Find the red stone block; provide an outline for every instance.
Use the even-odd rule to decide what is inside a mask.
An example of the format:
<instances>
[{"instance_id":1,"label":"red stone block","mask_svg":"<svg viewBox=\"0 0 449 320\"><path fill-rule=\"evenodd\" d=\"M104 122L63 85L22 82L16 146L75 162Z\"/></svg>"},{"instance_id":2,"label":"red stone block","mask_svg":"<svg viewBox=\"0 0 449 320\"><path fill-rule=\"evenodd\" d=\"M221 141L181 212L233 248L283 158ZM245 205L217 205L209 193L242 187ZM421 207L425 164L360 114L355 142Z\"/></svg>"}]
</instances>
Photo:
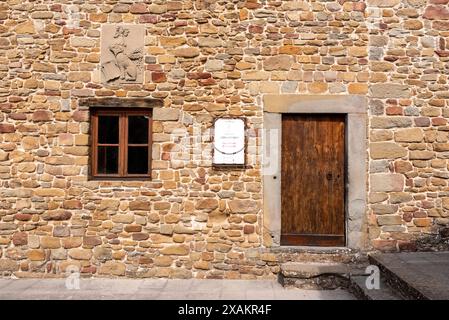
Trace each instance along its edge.
<instances>
[{"instance_id":1,"label":"red stone block","mask_svg":"<svg viewBox=\"0 0 449 320\"><path fill-rule=\"evenodd\" d=\"M263 33L263 27L254 25L250 25L249 28L249 32L252 33L259 33L259 34Z\"/></svg>"},{"instance_id":2,"label":"red stone block","mask_svg":"<svg viewBox=\"0 0 449 320\"><path fill-rule=\"evenodd\" d=\"M191 73L187 73L187 78L190 79L198 80L199 79L206 79L211 78L211 74L210 73L202 72L193 72Z\"/></svg>"},{"instance_id":3,"label":"red stone block","mask_svg":"<svg viewBox=\"0 0 449 320\"><path fill-rule=\"evenodd\" d=\"M366 8L366 3L364 2L354 2L353 5L353 10L356 11L364 12Z\"/></svg>"},{"instance_id":4,"label":"red stone block","mask_svg":"<svg viewBox=\"0 0 449 320\"><path fill-rule=\"evenodd\" d=\"M244 6L249 9L257 9L261 7L262 5L256 0L250 0L246 1L246 2Z\"/></svg>"},{"instance_id":5,"label":"red stone block","mask_svg":"<svg viewBox=\"0 0 449 320\"><path fill-rule=\"evenodd\" d=\"M96 267L94 266L86 266L82 267L80 271L82 272L80 273L87 274L95 274L96 272Z\"/></svg>"},{"instance_id":6,"label":"red stone block","mask_svg":"<svg viewBox=\"0 0 449 320\"><path fill-rule=\"evenodd\" d=\"M143 241L148 239L149 238L149 234L147 233L134 233L132 236L133 240L138 241Z\"/></svg>"},{"instance_id":7,"label":"red stone block","mask_svg":"<svg viewBox=\"0 0 449 320\"><path fill-rule=\"evenodd\" d=\"M132 5L131 5L130 9L130 13L137 14L149 13L148 12L146 4L142 3L136 3Z\"/></svg>"},{"instance_id":8,"label":"red stone block","mask_svg":"<svg viewBox=\"0 0 449 320\"><path fill-rule=\"evenodd\" d=\"M32 120L35 121L39 122L42 121L48 121L52 120L52 113L48 111L42 110L38 110L33 113Z\"/></svg>"},{"instance_id":9,"label":"red stone block","mask_svg":"<svg viewBox=\"0 0 449 320\"><path fill-rule=\"evenodd\" d=\"M419 117L414 119L415 123L416 126L421 127L426 127L430 126L430 119L426 117Z\"/></svg>"},{"instance_id":10,"label":"red stone block","mask_svg":"<svg viewBox=\"0 0 449 320\"><path fill-rule=\"evenodd\" d=\"M21 221L27 221L31 220L32 216L31 214L27 214L19 213L14 216L14 219Z\"/></svg>"},{"instance_id":11,"label":"red stone block","mask_svg":"<svg viewBox=\"0 0 449 320\"><path fill-rule=\"evenodd\" d=\"M152 72L152 81L156 83L161 83L166 81L167 79L166 74L163 72Z\"/></svg>"},{"instance_id":12,"label":"red stone block","mask_svg":"<svg viewBox=\"0 0 449 320\"><path fill-rule=\"evenodd\" d=\"M89 112L87 111L75 111L72 116L74 120L80 122L84 122L89 120Z\"/></svg>"},{"instance_id":13,"label":"red stone block","mask_svg":"<svg viewBox=\"0 0 449 320\"><path fill-rule=\"evenodd\" d=\"M15 120L25 120L27 119L26 114L22 113L13 113L9 115L9 118Z\"/></svg>"},{"instance_id":14,"label":"red stone block","mask_svg":"<svg viewBox=\"0 0 449 320\"><path fill-rule=\"evenodd\" d=\"M395 240L390 240L376 239L371 241L374 248L375 249L382 251L397 251L397 241Z\"/></svg>"},{"instance_id":15,"label":"red stone block","mask_svg":"<svg viewBox=\"0 0 449 320\"><path fill-rule=\"evenodd\" d=\"M0 133L11 133L15 132L15 126L11 124L4 123L0 123Z\"/></svg>"},{"instance_id":16,"label":"red stone block","mask_svg":"<svg viewBox=\"0 0 449 320\"><path fill-rule=\"evenodd\" d=\"M250 234L254 232L255 230L254 226L252 225L245 225L244 228L244 234Z\"/></svg>"},{"instance_id":17,"label":"red stone block","mask_svg":"<svg viewBox=\"0 0 449 320\"><path fill-rule=\"evenodd\" d=\"M396 107L387 107L386 110L386 114L389 115L401 115L403 114L403 110L402 107L398 107L394 106Z\"/></svg>"},{"instance_id":18,"label":"red stone block","mask_svg":"<svg viewBox=\"0 0 449 320\"><path fill-rule=\"evenodd\" d=\"M427 218L427 215L425 211L421 210L417 211L416 210L413 214L413 217L416 218Z\"/></svg>"},{"instance_id":19,"label":"red stone block","mask_svg":"<svg viewBox=\"0 0 449 320\"><path fill-rule=\"evenodd\" d=\"M55 12L62 12L62 5L60 4L54 4L50 6L50 11Z\"/></svg>"},{"instance_id":20,"label":"red stone block","mask_svg":"<svg viewBox=\"0 0 449 320\"><path fill-rule=\"evenodd\" d=\"M426 8L424 14L423 13L423 18L433 20L449 20L449 12L448 8L440 5L431 5Z\"/></svg>"},{"instance_id":21,"label":"red stone block","mask_svg":"<svg viewBox=\"0 0 449 320\"><path fill-rule=\"evenodd\" d=\"M13 244L16 246L26 245L28 242L28 236L26 232L18 232L13 235L12 240Z\"/></svg>"},{"instance_id":22,"label":"red stone block","mask_svg":"<svg viewBox=\"0 0 449 320\"><path fill-rule=\"evenodd\" d=\"M449 0L430 0L429 3L432 4L448 4L449 2Z\"/></svg>"},{"instance_id":23,"label":"red stone block","mask_svg":"<svg viewBox=\"0 0 449 320\"><path fill-rule=\"evenodd\" d=\"M145 69L151 71L158 71L162 72L162 66L158 64L147 64Z\"/></svg>"},{"instance_id":24,"label":"red stone block","mask_svg":"<svg viewBox=\"0 0 449 320\"><path fill-rule=\"evenodd\" d=\"M398 240L398 247L400 251L417 251L416 245L412 242L408 241Z\"/></svg>"},{"instance_id":25,"label":"red stone block","mask_svg":"<svg viewBox=\"0 0 449 320\"><path fill-rule=\"evenodd\" d=\"M436 30L443 31L449 31L449 21L434 21L432 24L432 28Z\"/></svg>"},{"instance_id":26,"label":"red stone block","mask_svg":"<svg viewBox=\"0 0 449 320\"><path fill-rule=\"evenodd\" d=\"M447 120L443 118L432 118L432 125L437 126L442 126L447 124Z\"/></svg>"},{"instance_id":27,"label":"red stone block","mask_svg":"<svg viewBox=\"0 0 449 320\"><path fill-rule=\"evenodd\" d=\"M159 21L158 16L154 15L145 14L140 16L139 21L141 23L150 23L155 24Z\"/></svg>"},{"instance_id":28,"label":"red stone block","mask_svg":"<svg viewBox=\"0 0 449 320\"><path fill-rule=\"evenodd\" d=\"M405 222L409 222L412 221L413 215L413 213L409 212L405 212L403 215L403 219Z\"/></svg>"},{"instance_id":29,"label":"red stone block","mask_svg":"<svg viewBox=\"0 0 449 320\"><path fill-rule=\"evenodd\" d=\"M100 238L101 237L90 236L87 236L83 237L83 245L86 246L97 246L101 244L102 242Z\"/></svg>"},{"instance_id":30,"label":"red stone block","mask_svg":"<svg viewBox=\"0 0 449 320\"><path fill-rule=\"evenodd\" d=\"M210 79L203 79L199 80L200 85L204 86L215 85L216 83L216 81L212 78L208 78Z\"/></svg>"}]
</instances>

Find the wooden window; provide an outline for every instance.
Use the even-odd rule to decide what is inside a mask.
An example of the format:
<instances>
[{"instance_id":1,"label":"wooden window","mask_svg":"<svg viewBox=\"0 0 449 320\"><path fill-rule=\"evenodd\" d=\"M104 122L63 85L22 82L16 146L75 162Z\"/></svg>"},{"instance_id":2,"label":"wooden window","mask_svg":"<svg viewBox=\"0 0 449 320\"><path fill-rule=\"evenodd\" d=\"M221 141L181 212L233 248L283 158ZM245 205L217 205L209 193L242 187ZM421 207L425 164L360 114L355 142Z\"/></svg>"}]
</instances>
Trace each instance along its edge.
<instances>
[{"instance_id":1,"label":"wooden window","mask_svg":"<svg viewBox=\"0 0 449 320\"><path fill-rule=\"evenodd\" d=\"M150 178L151 174L151 146L152 142L151 135L151 111L147 109L119 109L97 108L91 110L92 141L91 164L91 174L92 178L114 178L123 179Z\"/></svg>"}]
</instances>

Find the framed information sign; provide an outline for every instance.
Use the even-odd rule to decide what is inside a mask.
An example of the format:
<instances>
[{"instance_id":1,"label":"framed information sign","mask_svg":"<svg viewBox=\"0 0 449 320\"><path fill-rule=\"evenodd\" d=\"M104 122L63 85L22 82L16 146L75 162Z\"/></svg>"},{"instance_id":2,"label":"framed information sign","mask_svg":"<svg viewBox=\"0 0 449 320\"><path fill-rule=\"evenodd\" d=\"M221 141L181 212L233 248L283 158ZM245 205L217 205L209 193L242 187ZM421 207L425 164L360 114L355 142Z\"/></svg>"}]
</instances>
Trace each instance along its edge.
<instances>
[{"instance_id":1,"label":"framed information sign","mask_svg":"<svg viewBox=\"0 0 449 320\"><path fill-rule=\"evenodd\" d=\"M221 166L219 165L227 166L245 166L245 149L246 145L245 132L245 120L242 118L217 118L214 123L213 165Z\"/></svg>"}]
</instances>

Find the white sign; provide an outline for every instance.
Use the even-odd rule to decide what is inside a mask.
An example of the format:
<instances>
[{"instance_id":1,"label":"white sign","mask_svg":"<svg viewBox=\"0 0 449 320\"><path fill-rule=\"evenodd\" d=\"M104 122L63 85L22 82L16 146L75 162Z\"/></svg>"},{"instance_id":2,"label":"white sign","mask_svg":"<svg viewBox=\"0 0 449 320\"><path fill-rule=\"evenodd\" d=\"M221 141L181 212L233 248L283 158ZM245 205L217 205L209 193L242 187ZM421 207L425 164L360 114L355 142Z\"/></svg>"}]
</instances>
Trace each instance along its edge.
<instances>
[{"instance_id":1,"label":"white sign","mask_svg":"<svg viewBox=\"0 0 449 320\"><path fill-rule=\"evenodd\" d=\"M231 119L233 118L220 118L215 121L214 134L214 144L213 163L217 165L245 165L245 124L243 119L239 118Z\"/></svg>"}]
</instances>

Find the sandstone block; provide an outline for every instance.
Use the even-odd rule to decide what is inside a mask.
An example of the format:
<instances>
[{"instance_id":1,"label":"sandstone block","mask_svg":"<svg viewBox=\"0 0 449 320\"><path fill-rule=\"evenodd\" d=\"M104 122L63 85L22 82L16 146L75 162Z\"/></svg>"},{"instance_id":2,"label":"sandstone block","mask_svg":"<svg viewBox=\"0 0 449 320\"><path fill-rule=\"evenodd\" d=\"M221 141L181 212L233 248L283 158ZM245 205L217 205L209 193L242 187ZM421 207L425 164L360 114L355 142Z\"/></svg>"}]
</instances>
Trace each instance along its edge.
<instances>
[{"instance_id":1,"label":"sandstone block","mask_svg":"<svg viewBox=\"0 0 449 320\"><path fill-rule=\"evenodd\" d=\"M397 205L379 204L375 204L371 206L371 207L374 213L379 215L390 214L397 212L398 208L398 206Z\"/></svg>"},{"instance_id":2,"label":"sandstone block","mask_svg":"<svg viewBox=\"0 0 449 320\"><path fill-rule=\"evenodd\" d=\"M15 27L14 31L18 34L34 34L35 32L34 23L31 21L27 21L25 22L20 24Z\"/></svg>"},{"instance_id":3,"label":"sandstone block","mask_svg":"<svg viewBox=\"0 0 449 320\"><path fill-rule=\"evenodd\" d=\"M27 256L30 261L41 261L45 260L45 251L43 250L30 250L27 252Z\"/></svg>"},{"instance_id":4,"label":"sandstone block","mask_svg":"<svg viewBox=\"0 0 449 320\"><path fill-rule=\"evenodd\" d=\"M133 214L119 214L112 216L111 220L116 223L126 223L128 224L134 222L134 218L135 219Z\"/></svg>"},{"instance_id":5,"label":"sandstone block","mask_svg":"<svg viewBox=\"0 0 449 320\"><path fill-rule=\"evenodd\" d=\"M47 248L52 249L56 249L61 247L61 243L59 238L45 236L41 238L40 243L42 248L47 249Z\"/></svg>"},{"instance_id":6,"label":"sandstone block","mask_svg":"<svg viewBox=\"0 0 449 320\"><path fill-rule=\"evenodd\" d=\"M391 174L372 174L370 177L370 181L371 191L378 192L402 191L404 187L405 180L403 174Z\"/></svg>"},{"instance_id":7,"label":"sandstone block","mask_svg":"<svg viewBox=\"0 0 449 320\"><path fill-rule=\"evenodd\" d=\"M102 199L98 208L98 210L102 211L107 210L116 210L119 208L120 202L119 200L109 199Z\"/></svg>"},{"instance_id":8,"label":"sandstone block","mask_svg":"<svg viewBox=\"0 0 449 320\"><path fill-rule=\"evenodd\" d=\"M409 86L405 85L395 84L391 83L385 84L387 83L382 83L378 84L374 84L370 86L371 97L384 99L389 98L410 98L411 94Z\"/></svg>"},{"instance_id":9,"label":"sandstone block","mask_svg":"<svg viewBox=\"0 0 449 320\"><path fill-rule=\"evenodd\" d=\"M101 274L110 275L121 276L125 275L126 267L125 263L114 261L108 261L100 267L99 272Z\"/></svg>"},{"instance_id":10,"label":"sandstone block","mask_svg":"<svg viewBox=\"0 0 449 320\"><path fill-rule=\"evenodd\" d=\"M47 211L42 215L42 219L48 221L50 220L55 221L59 221L68 220L70 219L72 215L69 211L61 210L49 210L51 211Z\"/></svg>"},{"instance_id":11,"label":"sandstone block","mask_svg":"<svg viewBox=\"0 0 449 320\"><path fill-rule=\"evenodd\" d=\"M99 247L95 247L97 248L94 248L93 253L94 257L98 260L104 261L113 259L112 258L112 250L108 248Z\"/></svg>"},{"instance_id":12,"label":"sandstone block","mask_svg":"<svg viewBox=\"0 0 449 320\"><path fill-rule=\"evenodd\" d=\"M198 200L196 205L196 209L202 210L203 209L213 210L217 208L218 208L218 200L216 199L200 199L202 200Z\"/></svg>"},{"instance_id":13,"label":"sandstone block","mask_svg":"<svg viewBox=\"0 0 449 320\"><path fill-rule=\"evenodd\" d=\"M423 133L421 129L417 128L410 128L406 129L400 129L396 131L394 137L396 142L421 142L423 139Z\"/></svg>"},{"instance_id":14,"label":"sandstone block","mask_svg":"<svg viewBox=\"0 0 449 320\"><path fill-rule=\"evenodd\" d=\"M412 125L412 121L410 118L406 117L373 117L371 120L371 127L375 129L384 129L399 128L408 127Z\"/></svg>"},{"instance_id":15,"label":"sandstone block","mask_svg":"<svg viewBox=\"0 0 449 320\"><path fill-rule=\"evenodd\" d=\"M417 150L415 151L410 151L410 155L409 156L410 160L429 160L435 157L435 152L429 151L423 151Z\"/></svg>"},{"instance_id":16,"label":"sandstone block","mask_svg":"<svg viewBox=\"0 0 449 320\"><path fill-rule=\"evenodd\" d=\"M179 109L171 108L155 108L153 111L153 120L162 121L176 121L178 120L180 115L180 111Z\"/></svg>"},{"instance_id":17,"label":"sandstone block","mask_svg":"<svg viewBox=\"0 0 449 320\"><path fill-rule=\"evenodd\" d=\"M377 217L378 226L379 225L381 226L386 225L401 225L403 221L400 215L386 215L385 216L381 216Z\"/></svg>"},{"instance_id":18,"label":"sandstone block","mask_svg":"<svg viewBox=\"0 0 449 320\"><path fill-rule=\"evenodd\" d=\"M281 55L283 54L271 57L270 57L265 60L263 64L265 70L268 71L273 71L284 70L289 71L294 61L293 60L292 56L288 55Z\"/></svg>"},{"instance_id":19,"label":"sandstone block","mask_svg":"<svg viewBox=\"0 0 449 320\"><path fill-rule=\"evenodd\" d=\"M377 142L375 143L371 143L370 146L370 152L371 158L376 159L392 159L401 158L407 155L407 149L406 149L395 143L385 142Z\"/></svg>"},{"instance_id":20,"label":"sandstone block","mask_svg":"<svg viewBox=\"0 0 449 320\"><path fill-rule=\"evenodd\" d=\"M70 228L66 226L55 226L53 229L53 236L56 237L66 237L70 236Z\"/></svg>"},{"instance_id":21,"label":"sandstone block","mask_svg":"<svg viewBox=\"0 0 449 320\"><path fill-rule=\"evenodd\" d=\"M399 4L400 4L401 1L399 0L367 0L367 2L368 6L385 8L386 7L393 7Z\"/></svg>"},{"instance_id":22,"label":"sandstone block","mask_svg":"<svg viewBox=\"0 0 449 320\"><path fill-rule=\"evenodd\" d=\"M18 270L19 269L19 265L16 261L9 259L0 259L0 271L6 271L13 272Z\"/></svg>"},{"instance_id":23,"label":"sandstone block","mask_svg":"<svg viewBox=\"0 0 449 320\"><path fill-rule=\"evenodd\" d=\"M73 37L70 39L72 47L93 47L96 45L97 41L97 40L91 38L83 37Z\"/></svg>"},{"instance_id":24,"label":"sandstone block","mask_svg":"<svg viewBox=\"0 0 449 320\"><path fill-rule=\"evenodd\" d=\"M188 58L192 58L197 57L200 53L198 49L196 48L191 47L187 48L180 48L176 50L175 51L175 56L179 57Z\"/></svg>"},{"instance_id":25,"label":"sandstone block","mask_svg":"<svg viewBox=\"0 0 449 320\"><path fill-rule=\"evenodd\" d=\"M171 257L167 256L159 256L155 258L154 257L154 262L155 266L164 267L168 267L173 263L173 259Z\"/></svg>"},{"instance_id":26,"label":"sandstone block","mask_svg":"<svg viewBox=\"0 0 449 320\"><path fill-rule=\"evenodd\" d=\"M184 245L170 245L160 250L161 253L165 255L185 255L189 254L190 250L188 246Z\"/></svg>"},{"instance_id":27,"label":"sandstone block","mask_svg":"<svg viewBox=\"0 0 449 320\"><path fill-rule=\"evenodd\" d=\"M76 248L82 245L82 238L80 237L74 237L70 238L65 238L61 240L64 248L68 249L75 248Z\"/></svg>"},{"instance_id":28,"label":"sandstone block","mask_svg":"<svg viewBox=\"0 0 449 320\"><path fill-rule=\"evenodd\" d=\"M259 203L257 201L251 200L232 200L228 202L229 208L233 214L234 213L242 214L249 213L256 213L259 211L260 207Z\"/></svg>"},{"instance_id":29,"label":"sandstone block","mask_svg":"<svg viewBox=\"0 0 449 320\"><path fill-rule=\"evenodd\" d=\"M71 258L77 260L90 260L92 256L92 250L88 249L76 248L72 248L74 249L69 249L68 253Z\"/></svg>"}]
</instances>

